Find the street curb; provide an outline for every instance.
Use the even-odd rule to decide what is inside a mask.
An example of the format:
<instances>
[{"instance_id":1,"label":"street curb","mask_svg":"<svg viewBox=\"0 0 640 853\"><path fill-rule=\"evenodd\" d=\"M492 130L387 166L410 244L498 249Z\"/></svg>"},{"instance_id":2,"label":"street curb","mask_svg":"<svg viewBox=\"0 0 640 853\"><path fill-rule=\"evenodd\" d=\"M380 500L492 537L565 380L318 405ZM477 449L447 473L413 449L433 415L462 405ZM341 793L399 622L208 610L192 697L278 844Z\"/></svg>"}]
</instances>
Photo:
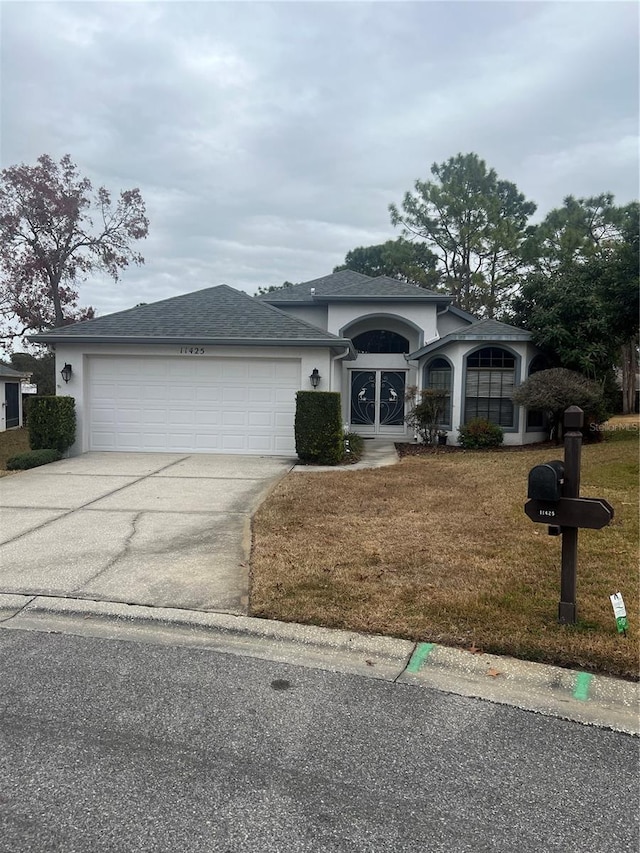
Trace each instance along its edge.
<instances>
[{"instance_id":1,"label":"street curb","mask_svg":"<svg viewBox=\"0 0 640 853\"><path fill-rule=\"evenodd\" d=\"M614 678L488 654L474 654L463 650L383 636L221 613L56 597L0 594L0 629L70 634L116 640L193 647L387 681L410 687L420 687L520 708L545 715L635 735L640 735L639 684Z\"/></svg>"},{"instance_id":2,"label":"street curb","mask_svg":"<svg viewBox=\"0 0 640 853\"><path fill-rule=\"evenodd\" d=\"M407 664L415 646L413 642L384 636L362 634L294 623L287 623L225 613L155 607L89 600L38 596L0 595L0 628L66 633L178 645L194 645L227 653L234 653L334 671L348 672L385 680L395 680Z\"/></svg>"}]
</instances>

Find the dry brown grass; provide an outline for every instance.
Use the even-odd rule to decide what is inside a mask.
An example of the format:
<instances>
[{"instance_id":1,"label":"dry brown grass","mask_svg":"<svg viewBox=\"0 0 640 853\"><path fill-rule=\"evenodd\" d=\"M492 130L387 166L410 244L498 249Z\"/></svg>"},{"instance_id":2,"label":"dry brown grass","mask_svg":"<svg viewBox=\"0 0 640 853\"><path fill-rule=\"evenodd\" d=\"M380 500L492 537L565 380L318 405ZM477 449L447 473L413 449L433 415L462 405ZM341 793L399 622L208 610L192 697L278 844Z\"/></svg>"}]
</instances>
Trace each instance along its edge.
<instances>
[{"instance_id":1,"label":"dry brown grass","mask_svg":"<svg viewBox=\"0 0 640 853\"><path fill-rule=\"evenodd\" d=\"M14 473L6 470L6 464L8 459L15 455L29 450L29 443L28 430L25 428L18 428L0 432L0 477Z\"/></svg>"},{"instance_id":2,"label":"dry brown grass","mask_svg":"<svg viewBox=\"0 0 640 853\"><path fill-rule=\"evenodd\" d=\"M438 453L424 457L407 457L397 466L369 471L296 474L283 480L255 517L252 562L251 611L253 615L431 641L608 672L632 678L638 674L638 432L627 430L609 434L610 441L583 447L582 495L605 498L615 507L615 519L606 530L580 532L578 583L578 625L569 627L557 625L560 569L560 537L549 537L545 526L533 524L523 513L529 467L562 453L562 448L513 453ZM622 590L632 628L626 638L617 635L609 594Z\"/></svg>"}]
</instances>

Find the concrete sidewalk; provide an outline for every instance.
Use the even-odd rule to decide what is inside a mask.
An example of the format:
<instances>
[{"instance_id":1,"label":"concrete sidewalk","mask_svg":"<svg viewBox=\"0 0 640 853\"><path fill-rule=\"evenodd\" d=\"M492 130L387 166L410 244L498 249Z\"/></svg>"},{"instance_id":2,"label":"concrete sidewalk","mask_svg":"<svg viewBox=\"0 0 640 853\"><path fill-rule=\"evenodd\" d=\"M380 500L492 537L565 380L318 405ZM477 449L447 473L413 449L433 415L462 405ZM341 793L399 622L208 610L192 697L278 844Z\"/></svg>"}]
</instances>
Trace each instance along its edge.
<instances>
[{"instance_id":1,"label":"concrete sidewalk","mask_svg":"<svg viewBox=\"0 0 640 853\"><path fill-rule=\"evenodd\" d=\"M365 439L362 457L358 462L350 465L326 466L296 464L292 470L295 473L326 471L340 472L355 471L372 468L377 468L395 464L400 460L394 442L388 439Z\"/></svg>"},{"instance_id":2,"label":"concrete sidewalk","mask_svg":"<svg viewBox=\"0 0 640 853\"><path fill-rule=\"evenodd\" d=\"M241 616L48 597L0 594L0 629L54 632L174 646L194 646L234 655L246 656L393 682L408 687L432 689L508 705L546 715L639 735L639 685L609 677L486 654L477 654L428 643L415 643L400 639Z\"/></svg>"}]
</instances>

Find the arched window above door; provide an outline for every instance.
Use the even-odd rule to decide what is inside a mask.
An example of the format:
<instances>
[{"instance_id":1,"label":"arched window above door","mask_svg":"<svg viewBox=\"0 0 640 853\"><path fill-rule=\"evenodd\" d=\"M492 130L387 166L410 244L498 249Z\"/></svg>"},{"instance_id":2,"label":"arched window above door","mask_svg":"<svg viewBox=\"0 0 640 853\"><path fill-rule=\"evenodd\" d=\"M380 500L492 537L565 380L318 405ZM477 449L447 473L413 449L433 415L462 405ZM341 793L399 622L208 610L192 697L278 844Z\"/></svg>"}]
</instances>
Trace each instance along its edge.
<instances>
[{"instance_id":1,"label":"arched window above door","mask_svg":"<svg viewBox=\"0 0 640 853\"><path fill-rule=\"evenodd\" d=\"M402 335L389 330L378 329L376 330L367 331L355 336L352 340L354 347L358 353L408 353L410 350L410 341Z\"/></svg>"}]
</instances>

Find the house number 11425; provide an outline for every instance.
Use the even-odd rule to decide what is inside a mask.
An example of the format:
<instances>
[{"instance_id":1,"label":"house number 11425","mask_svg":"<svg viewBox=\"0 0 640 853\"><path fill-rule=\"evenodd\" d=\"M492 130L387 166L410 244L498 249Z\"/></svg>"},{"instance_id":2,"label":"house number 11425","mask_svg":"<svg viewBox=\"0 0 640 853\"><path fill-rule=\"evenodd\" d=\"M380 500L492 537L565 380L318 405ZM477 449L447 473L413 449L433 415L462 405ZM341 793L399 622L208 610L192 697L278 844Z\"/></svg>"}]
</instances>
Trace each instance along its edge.
<instances>
[{"instance_id":1,"label":"house number 11425","mask_svg":"<svg viewBox=\"0 0 640 853\"><path fill-rule=\"evenodd\" d=\"M180 347L179 352L181 354L198 355L202 355L206 353L203 347L191 346L183 346L185 347Z\"/></svg>"}]
</instances>

